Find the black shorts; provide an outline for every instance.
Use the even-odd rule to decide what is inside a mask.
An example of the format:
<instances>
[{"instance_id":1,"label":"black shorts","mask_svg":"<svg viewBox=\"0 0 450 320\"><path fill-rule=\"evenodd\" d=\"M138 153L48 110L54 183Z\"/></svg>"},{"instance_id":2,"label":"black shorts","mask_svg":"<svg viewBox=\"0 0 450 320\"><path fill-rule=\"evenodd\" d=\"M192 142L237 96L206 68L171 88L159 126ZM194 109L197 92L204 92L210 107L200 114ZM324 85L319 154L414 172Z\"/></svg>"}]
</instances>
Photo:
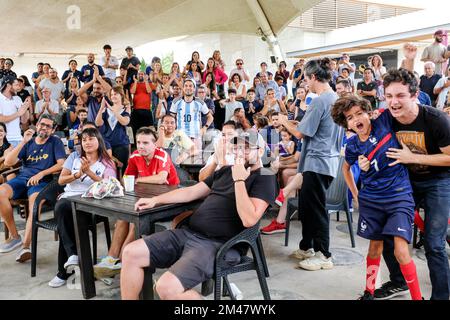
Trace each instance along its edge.
<instances>
[{"instance_id":1,"label":"black shorts","mask_svg":"<svg viewBox=\"0 0 450 320\"><path fill-rule=\"evenodd\" d=\"M203 282L211 278L214 272L215 255L224 242L209 239L187 228L181 229L168 230L159 232L143 238L150 252L150 266L154 268L166 268L180 280L185 290L191 289Z\"/></svg>"}]
</instances>

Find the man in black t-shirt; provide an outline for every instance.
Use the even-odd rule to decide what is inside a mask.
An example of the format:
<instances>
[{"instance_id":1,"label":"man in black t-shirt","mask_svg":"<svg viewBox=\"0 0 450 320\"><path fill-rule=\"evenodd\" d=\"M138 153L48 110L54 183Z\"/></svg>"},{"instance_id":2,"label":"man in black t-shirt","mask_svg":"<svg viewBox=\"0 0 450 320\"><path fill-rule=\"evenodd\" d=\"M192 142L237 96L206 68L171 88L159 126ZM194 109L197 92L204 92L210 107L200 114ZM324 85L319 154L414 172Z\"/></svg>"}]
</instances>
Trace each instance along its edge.
<instances>
[{"instance_id":1,"label":"man in black t-shirt","mask_svg":"<svg viewBox=\"0 0 450 320\"><path fill-rule=\"evenodd\" d=\"M126 49L127 57L123 58L121 62L120 68L123 68L127 70L127 81L125 82L130 83L130 84L134 82L134 77L136 77L140 68L140 60L133 54L133 50L129 45Z\"/></svg>"},{"instance_id":2,"label":"man in black t-shirt","mask_svg":"<svg viewBox=\"0 0 450 320\"><path fill-rule=\"evenodd\" d=\"M245 229L256 225L271 202L275 199L275 179L273 175L264 175L260 163L265 144L256 132L242 134L232 140L236 160L234 166L226 166L215 172L205 180L191 187L179 189L153 198L141 199L135 204L135 209L141 211L158 205L192 201L200 199L206 199L191 217L186 228L163 231L130 243L124 250L122 259L121 286L122 299L137 299L143 283L143 267L170 268L159 279L156 285L156 290L162 300L189 299L201 299L201 294L191 289L213 276L215 254L224 243ZM236 263L241 260L237 256Z\"/></svg>"},{"instance_id":3,"label":"man in black t-shirt","mask_svg":"<svg viewBox=\"0 0 450 320\"><path fill-rule=\"evenodd\" d=\"M396 70L392 69L387 74L384 79L385 96L392 119L392 127L402 145L402 149L389 149L387 156L395 161L390 166L401 163L407 165L416 205L422 207L425 212L425 220L424 245L432 287L431 300L448 300L450 295L450 272L449 263L445 247L450 207L450 116L432 107L420 105L416 103L419 91L417 80L413 74L405 69ZM383 257L390 271L390 280L374 293L375 299L388 299L394 296L407 293L410 279L405 279L402 275L402 271L395 257L393 240L387 236L384 241Z\"/></svg>"},{"instance_id":4,"label":"man in black t-shirt","mask_svg":"<svg viewBox=\"0 0 450 320\"><path fill-rule=\"evenodd\" d=\"M363 81L359 82L357 86L357 93L363 98L367 100L371 103L372 109L375 110L376 108L376 100L377 88L377 84L374 80L374 73L372 69L370 68L366 68L364 72L363 79Z\"/></svg>"}]
</instances>

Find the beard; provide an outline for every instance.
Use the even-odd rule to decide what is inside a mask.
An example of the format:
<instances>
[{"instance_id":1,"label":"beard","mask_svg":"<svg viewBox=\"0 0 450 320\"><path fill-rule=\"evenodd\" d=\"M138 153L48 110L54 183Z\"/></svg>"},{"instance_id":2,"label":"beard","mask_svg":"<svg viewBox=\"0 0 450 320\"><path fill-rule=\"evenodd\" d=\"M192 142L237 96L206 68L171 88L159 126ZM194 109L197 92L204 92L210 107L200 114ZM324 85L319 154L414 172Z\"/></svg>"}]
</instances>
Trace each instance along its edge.
<instances>
[{"instance_id":1,"label":"beard","mask_svg":"<svg viewBox=\"0 0 450 320\"><path fill-rule=\"evenodd\" d=\"M436 42L440 43L444 40L441 38L435 38L435 40Z\"/></svg>"},{"instance_id":2,"label":"beard","mask_svg":"<svg viewBox=\"0 0 450 320\"><path fill-rule=\"evenodd\" d=\"M46 139L51 135L48 133L39 133L38 136L40 139Z\"/></svg>"}]
</instances>

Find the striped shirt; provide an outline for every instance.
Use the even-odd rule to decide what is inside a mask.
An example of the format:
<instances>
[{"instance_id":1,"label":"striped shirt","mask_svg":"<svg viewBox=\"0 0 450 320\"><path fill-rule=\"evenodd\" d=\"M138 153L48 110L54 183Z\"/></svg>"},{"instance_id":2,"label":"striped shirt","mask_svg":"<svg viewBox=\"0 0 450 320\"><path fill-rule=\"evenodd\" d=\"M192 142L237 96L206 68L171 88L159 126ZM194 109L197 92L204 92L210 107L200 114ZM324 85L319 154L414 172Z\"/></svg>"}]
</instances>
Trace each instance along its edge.
<instances>
[{"instance_id":1,"label":"striped shirt","mask_svg":"<svg viewBox=\"0 0 450 320\"><path fill-rule=\"evenodd\" d=\"M173 101L173 102L170 108L170 113L175 114L177 119L177 129L186 133L187 136L191 138L199 138L201 135L200 131L202 123L202 114L207 115L210 111L206 104L200 99L196 98L191 102L187 103L183 98Z\"/></svg>"}]
</instances>

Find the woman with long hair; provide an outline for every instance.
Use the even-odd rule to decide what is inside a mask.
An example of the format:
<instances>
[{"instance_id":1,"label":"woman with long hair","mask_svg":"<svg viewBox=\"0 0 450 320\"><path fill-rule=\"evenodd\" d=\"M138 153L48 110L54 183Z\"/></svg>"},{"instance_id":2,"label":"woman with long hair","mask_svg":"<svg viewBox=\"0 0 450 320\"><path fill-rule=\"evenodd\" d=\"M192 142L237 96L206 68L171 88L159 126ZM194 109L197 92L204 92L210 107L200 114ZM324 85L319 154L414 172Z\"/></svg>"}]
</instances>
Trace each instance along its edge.
<instances>
[{"instance_id":1,"label":"woman with long hair","mask_svg":"<svg viewBox=\"0 0 450 320\"><path fill-rule=\"evenodd\" d=\"M169 74L170 79L169 81L171 86L173 86L176 84L181 87L182 81L182 73L181 73L179 64L176 62L174 62L171 67L171 70Z\"/></svg>"},{"instance_id":2,"label":"woman with long hair","mask_svg":"<svg viewBox=\"0 0 450 320\"><path fill-rule=\"evenodd\" d=\"M202 76L201 72L198 71L198 63L194 61L192 61L187 65L187 69L186 76L194 80L196 84L196 88L198 88L202 83Z\"/></svg>"},{"instance_id":3,"label":"woman with long hair","mask_svg":"<svg viewBox=\"0 0 450 320\"><path fill-rule=\"evenodd\" d=\"M260 84L261 84L261 81L259 77L255 77L253 80L253 87L256 91L256 87Z\"/></svg>"},{"instance_id":4,"label":"woman with long hair","mask_svg":"<svg viewBox=\"0 0 450 320\"><path fill-rule=\"evenodd\" d=\"M27 76L23 75L19 76L21 77L18 77L20 80L21 78L24 83L24 89L28 91L32 97L34 92L33 88Z\"/></svg>"},{"instance_id":5,"label":"woman with long hair","mask_svg":"<svg viewBox=\"0 0 450 320\"><path fill-rule=\"evenodd\" d=\"M294 119L300 122L303 118L306 113L307 108L310 102L310 100L308 104L306 100L309 92L308 88L306 84L301 84L298 88L296 92L296 98L292 104L295 108L295 112Z\"/></svg>"},{"instance_id":6,"label":"woman with long hair","mask_svg":"<svg viewBox=\"0 0 450 320\"><path fill-rule=\"evenodd\" d=\"M245 100L247 95L246 85L242 82L242 79L240 75L241 74L235 73L231 76L231 81L230 88L231 88L235 89L237 93L236 96L236 100L241 101Z\"/></svg>"},{"instance_id":7,"label":"woman with long hair","mask_svg":"<svg viewBox=\"0 0 450 320\"><path fill-rule=\"evenodd\" d=\"M78 255L76 245L71 203L67 198L73 196L78 196L87 191L92 184L108 177L116 177L116 171L115 164L107 153L104 141L99 131L95 128L87 128L82 131L81 136L81 153L73 152L65 162L58 181L59 185L65 185L64 192L59 198L55 206L55 215L58 225L58 232L60 239L58 257L58 274L48 283L50 287L60 287L65 284L70 275L67 271L67 268L78 265Z\"/></svg>"},{"instance_id":8,"label":"woman with long hair","mask_svg":"<svg viewBox=\"0 0 450 320\"><path fill-rule=\"evenodd\" d=\"M386 72L386 67L383 66L383 61L380 55L376 54L372 57L371 64L371 66L374 72L374 79L378 82L376 83L382 84L382 77Z\"/></svg>"},{"instance_id":9,"label":"woman with long hair","mask_svg":"<svg viewBox=\"0 0 450 320\"><path fill-rule=\"evenodd\" d=\"M216 81L218 95L222 98L224 98L225 97L224 84L228 79L228 77L223 70L219 67L218 68L218 64L213 58L209 58L207 62L207 65L205 71L203 75L203 83L205 83L206 77L206 75L210 72L214 73L215 83Z\"/></svg>"},{"instance_id":10,"label":"woman with long hair","mask_svg":"<svg viewBox=\"0 0 450 320\"><path fill-rule=\"evenodd\" d=\"M220 69L225 70L225 63L222 58L221 56L221 52L219 50L215 50L212 57L217 64L217 67L222 68Z\"/></svg>"},{"instance_id":11,"label":"woman with long hair","mask_svg":"<svg viewBox=\"0 0 450 320\"><path fill-rule=\"evenodd\" d=\"M79 82L77 78L73 77L69 80L69 82L68 87L65 92L65 101L69 107L76 104L76 99L78 96L79 86Z\"/></svg>"},{"instance_id":12,"label":"woman with long hair","mask_svg":"<svg viewBox=\"0 0 450 320\"><path fill-rule=\"evenodd\" d=\"M116 86L111 89L111 101L114 105L110 105L105 98L103 98L99 111L95 120L95 124L100 130L105 140L111 145L113 156L119 160L125 169L128 164L130 142L127 133L126 129L130 121L130 112L128 103L125 99L125 95L122 86Z\"/></svg>"},{"instance_id":13,"label":"woman with long hair","mask_svg":"<svg viewBox=\"0 0 450 320\"><path fill-rule=\"evenodd\" d=\"M195 62L197 63L197 69L196 71L201 73L204 69L205 68L205 64L200 59L200 55L198 51L194 51L191 56L191 58L190 63Z\"/></svg>"},{"instance_id":14,"label":"woman with long hair","mask_svg":"<svg viewBox=\"0 0 450 320\"><path fill-rule=\"evenodd\" d=\"M220 98L217 93L217 88L214 74L213 72L209 72L205 74L205 80L204 84L206 85L207 91L207 97L214 100L220 100Z\"/></svg>"}]
</instances>

